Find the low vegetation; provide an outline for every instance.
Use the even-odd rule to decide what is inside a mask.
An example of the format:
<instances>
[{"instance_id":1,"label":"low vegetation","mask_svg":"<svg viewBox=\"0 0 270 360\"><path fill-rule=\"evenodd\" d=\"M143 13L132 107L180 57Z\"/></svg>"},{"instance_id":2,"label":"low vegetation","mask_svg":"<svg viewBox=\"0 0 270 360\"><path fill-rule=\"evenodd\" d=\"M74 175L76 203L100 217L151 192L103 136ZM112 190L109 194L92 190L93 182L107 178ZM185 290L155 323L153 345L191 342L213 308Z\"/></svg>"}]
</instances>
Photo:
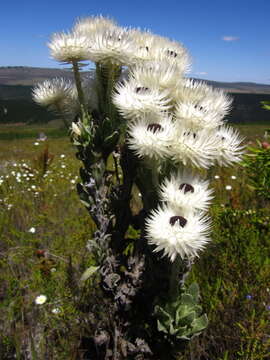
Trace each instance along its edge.
<instances>
[{"instance_id":1,"label":"low vegetation","mask_svg":"<svg viewBox=\"0 0 270 360\"><path fill-rule=\"evenodd\" d=\"M0 160L1 173L0 178L0 302L1 306L0 325L0 359L90 359L91 355L87 351L91 346L88 339L92 336L91 311L100 298L93 298L91 290L95 285L94 263L90 253L84 250L95 229L84 206L80 204L75 188L79 171L74 149L66 136L61 136L65 131L52 128L23 126L14 128L1 127ZM262 174L255 155L263 153L269 163L270 154L263 136L266 127L251 126L241 127L253 149L248 151L254 155L234 169L212 169L210 176L216 195L211 211L214 222L211 244L200 259L196 261L186 283L197 282L200 287L202 307L209 317L209 325L202 335L193 339L179 360L232 360L236 359L251 360L268 359L270 355L270 290L269 286L270 274L269 248L270 244L270 216L269 203L261 189L257 188L251 180ZM262 180L259 186L265 185L264 191L269 191L269 184ZM137 206L136 201L139 194L134 192L133 206ZM91 277L84 271L90 267L94 273ZM135 230L130 228L130 238L134 235ZM262 142L256 143L255 138L259 138Z\"/></svg>"}]
</instances>

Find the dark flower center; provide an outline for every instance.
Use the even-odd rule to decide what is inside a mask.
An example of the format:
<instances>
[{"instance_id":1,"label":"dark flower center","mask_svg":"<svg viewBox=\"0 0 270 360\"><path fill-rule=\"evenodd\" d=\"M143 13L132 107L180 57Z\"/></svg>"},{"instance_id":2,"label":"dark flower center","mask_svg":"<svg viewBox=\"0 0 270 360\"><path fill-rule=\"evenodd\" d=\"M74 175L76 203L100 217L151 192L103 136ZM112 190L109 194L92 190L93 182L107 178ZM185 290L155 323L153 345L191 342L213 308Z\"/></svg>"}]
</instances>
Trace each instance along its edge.
<instances>
[{"instance_id":1,"label":"dark flower center","mask_svg":"<svg viewBox=\"0 0 270 360\"><path fill-rule=\"evenodd\" d=\"M201 111L204 110L204 107L200 106L202 105L197 104L193 107L196 109Z\"/></svg>"},{"instance_id":2,"label":"dark flower center","mask_svg":"<svg viewBox=\"0 0 270 360\"><path fill-rule=\"evenodd\" d=\"M190 136L192 134L194 139L195 139L197 135L195 135L197 134L193 132L193 133L189 131L188 132L184 132L183 135L186 136Z\"/></svg>"},{"instance_id":3,"label":"dark flower center","mask_svg":"<svg viewBox=\"0 0 270 360\"><path fill-rule=\"evenodd\" d=\"M138 87L135 89L136 93L141 93L139 94L145 93L149 91L149 88L147 87Z\"/></svg>"},{"instance_id":4,"label":"dark flower center","mask_svg":"<svg viewBox=\"0 0 270 360\"><path fill-rule=\"evenodd\" d=\"M166 52L168 56L170 56L176 58L178 55L175 51L171 50L167 50L167 52Z\"/></svg>"},{"instance_id":5,"label":"dark flower center","mask_svg":"<svg viewBox=\"0 0 270 360\"><path fill-rule=\"evenodd\" d=\"M147 130L152 131L154 133L156 133L158 131L162 131L163 129L161 125L156 123L152 123L147 126Z\"/></svg>"},{"instance_id":6,"label":"dark flower center","mask_svg":"<svg viewBox=\"0 0 270 360\"><path fill-rule=\"evenodd\" d=\"M194 187L191 185L187 183L182 183L179 187L180 190L184 189L184 193L185 193L189 192L194 193Z\"/></svg>"},{"instance_id":7,"label":"dark flower center","mask_svg":"<svg viewBox=\"0 0 270 360\"><path fill-rule=\"evenodd\" d=\"M187 221L184 217L180 216L174 216L172 217L171 217L169 221L170 225L174 226L177 221L181 227L184 227L186 225Z\"/></svg>"}]
</instances>

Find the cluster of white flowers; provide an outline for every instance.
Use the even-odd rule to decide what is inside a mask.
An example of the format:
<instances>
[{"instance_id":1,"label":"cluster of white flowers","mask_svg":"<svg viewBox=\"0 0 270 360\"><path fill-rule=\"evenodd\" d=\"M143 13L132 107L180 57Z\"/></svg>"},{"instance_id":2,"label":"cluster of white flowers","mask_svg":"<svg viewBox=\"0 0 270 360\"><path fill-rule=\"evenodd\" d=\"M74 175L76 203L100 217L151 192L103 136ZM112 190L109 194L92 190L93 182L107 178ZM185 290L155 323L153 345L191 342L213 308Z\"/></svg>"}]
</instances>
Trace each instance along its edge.
<instances>
[{"instance_id":1,"label":"cluster of white flowers","mask_svg":"<svg viewBox=\"0 0 270 360\"><path fill-rule=\"evenodd\" d=\"M52 56L58 61L71 64L78 67L82 61L88 60L104 66L123 66L128 68L127 75L118 82L112 94L112 100L122 116L127 120L128 146L139 157L145 159L153 159L159 162L170 161L176 169L183 167L190 167L190 173L177 171L169 176L160 187L160 200L162 204L151 213L147 221L147 235L150 243L156 245L156 251L163 250L173 261L178 254L182 257L196 256L208 241L209 220L205 213L213 193L208 188L208 183L195 175L191 175L191 169L208 168L216 164L227 166L239 161L243 151L242 140L236 130L226 125L223 119L230 109L231 99L223 91L215 89L202 82L185 78L190 65L190 58L185 48L180 43L155 35L150 32L136 29L121 28L112 20L98 16L78 20L72 30L66 33L54 34L49 44ZM41 104L49 105L54 102L61 102L64 97L68 97L69 106L75 114L80 105L77 92L72 85L54 81L50 83L45 83L34 91L34 98ZM92 110L98 108L98 100L95 78L82 83L86 105ZM78 137L81 133L80 125L73 123L72 130Z\"/></svg>"},{"instance_id":2,"label":"cluster of white flowers","mask_svg":"<svg viewBox=\"0 0 270 360\"><path fill-rule=\"evenodd\" d=\"M165 254L169 256L173 262L178 254L183 258L187 256L191 258L198 255L198 251L203 249L209 239L210 220L206 213L212 198L212 190L208 188L209 183L190 173L185 171L172 174L170 178L166 178L160 188L160 197L162 204L158 209L152 211L146 223L146 227L150 244L156 245L155 251L163 250Z\"/></svg>"}]
</instances>

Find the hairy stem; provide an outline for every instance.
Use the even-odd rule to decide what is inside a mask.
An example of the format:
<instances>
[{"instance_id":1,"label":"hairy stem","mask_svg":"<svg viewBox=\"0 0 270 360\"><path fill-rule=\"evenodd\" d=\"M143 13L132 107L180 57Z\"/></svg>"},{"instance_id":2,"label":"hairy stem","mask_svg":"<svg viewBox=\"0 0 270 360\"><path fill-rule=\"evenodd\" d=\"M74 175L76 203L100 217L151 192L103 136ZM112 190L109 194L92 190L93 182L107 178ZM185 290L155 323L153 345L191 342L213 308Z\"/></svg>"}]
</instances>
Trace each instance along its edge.
<instances>
[{"instance_id":1,"label":"hairy stem","mask_svg":"<svg viewBox=\"0 0 270 360\"><path fill-rule=\"evenodd\" d=\"M83 112L86 113L86 107L84 95L82 88L81 81L80 73L79 69L78 62L74 61L72 63L73 67L74 77L77 90L79 102L83 109Z\"/></svg>"}]
</instances>

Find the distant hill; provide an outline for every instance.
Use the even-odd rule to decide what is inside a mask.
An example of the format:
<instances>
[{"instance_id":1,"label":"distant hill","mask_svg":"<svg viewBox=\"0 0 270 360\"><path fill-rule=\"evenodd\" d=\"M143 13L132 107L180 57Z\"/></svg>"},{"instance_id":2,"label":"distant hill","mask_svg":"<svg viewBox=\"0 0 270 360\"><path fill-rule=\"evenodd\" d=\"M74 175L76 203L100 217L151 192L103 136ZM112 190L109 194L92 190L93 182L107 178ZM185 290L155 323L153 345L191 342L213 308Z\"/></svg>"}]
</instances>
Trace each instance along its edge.
<instances>
[{"instance_id":1,"label":"distant hill","mask_svg":"<svg viewBox=\"0 0 270 360\"><path fill-rule=\"evenodd\" d=\"M32 99L32 87L39 82L57 77L62 77L68 79L73 79L73 72L69 69L40 68L19 66L13 67L0 67L0 122L46 122L55 118L55 114L51 113L34 103ZM264 122L270 125L270 111L263 110L261 106L261 101L266 100L270 101L270 85L244 82L221 82L206 80L201 80L216 88L221 88L230 93L233 97L232 111L227 118L232 122ZM84 73L89 75L89 72Z\"/></svg>"},{"instance_id":2,"label":"distant hill","mask_svg":"<svg viewBox=\"0 0 270 360\"><path fill-rule=\"evenodd\" d=\"M73 74L71 69L50 68L26 67L27 66L16 66L14 67L9 66L5 67L0 67L0 85L17 85L32 86L38 83L47 79L51 79L57 77L63 77L69 79L73 79ZM229 92L240 93L249 93L266 94L270 94L270 85L253 83L249 82L220 82L208 80L197 79L203 81L216 88L222 88Z\"/></svg>"},{"instance_id":3,"label":"distant hill","mask_svg":"<svg viewBox=\"0 0 270 360\"><path fill-rule=\"evenodd\" d=\"M67 69L45 68L18 66L13 67L10 66L6 67L0 67L0 85L23 85L32 86L47 79L58 77L63 77L69 79L73 79L73 75L71 70Z\"/></svg>"}]
</instances>

